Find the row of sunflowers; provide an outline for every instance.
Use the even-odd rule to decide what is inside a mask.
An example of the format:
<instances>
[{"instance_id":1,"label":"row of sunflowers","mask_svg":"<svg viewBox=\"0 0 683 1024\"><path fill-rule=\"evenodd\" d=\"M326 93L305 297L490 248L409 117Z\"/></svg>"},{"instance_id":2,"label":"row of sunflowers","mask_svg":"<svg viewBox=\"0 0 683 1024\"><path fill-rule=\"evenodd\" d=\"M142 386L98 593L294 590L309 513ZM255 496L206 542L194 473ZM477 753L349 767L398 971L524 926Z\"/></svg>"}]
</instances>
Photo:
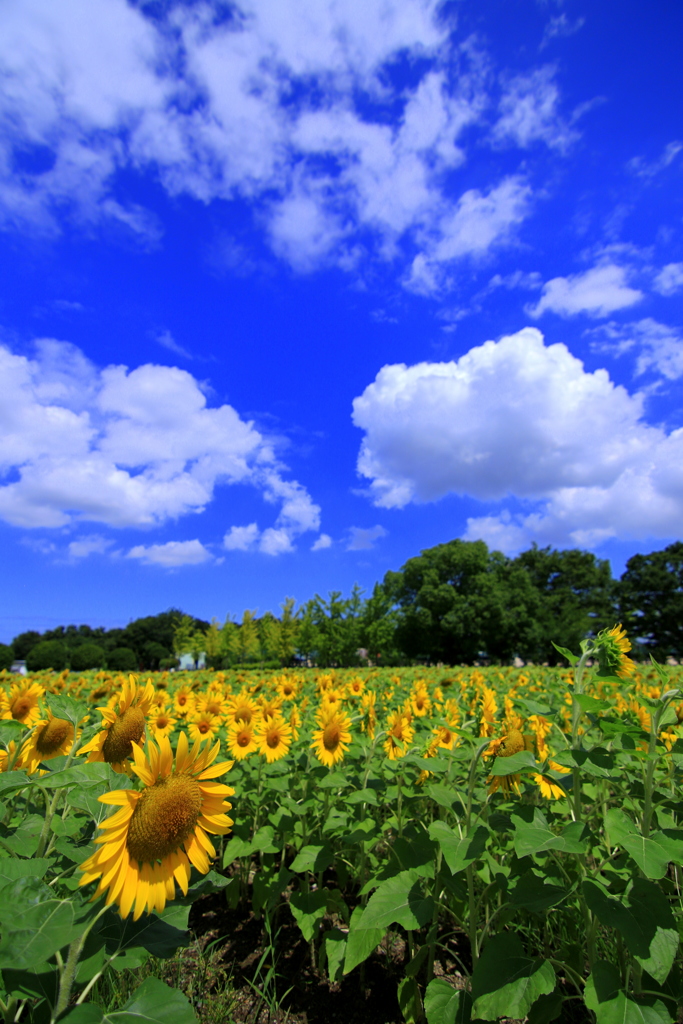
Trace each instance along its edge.
<instances>
[{"instance_id":1,"label":"row of sunflowers","mask_svg":"<svg viewBox=\"0 0 683 1024\"><path fill-rule=\"evenodd\" d=\"M288 908L323 977L337 985L378 951L391 930L407 935L409 955L397 993L404 1018L438 1023L534 1014L535 1024L555 1019L578 996L606 1024L618 1004L668 1020L681 993L674 991L683 832L678 830L682 696L664 669L633 664L624 631L616 627L585 643L580 656L564 651L572 669L478 667L381 670L159 673L144 679L99 672L0 678L0 884L30 899L40 876L43 896L33 904L43 968L55 975L52 1001L15 976L18 938L0 910L0 958L6 1019L28 1020L48 1002L52 1020L65 1019L96 993L103 965L90 976L66 969L100 938L110 966L143 936L126 924L154 920L157 931L176 914L201 894L222 892L227 905L259 915L266 928ZM632 948L629 935L644 899L658 909L651 943ZM48 917L69 905L75 934L68 944L46 940ZM584 953L577 961L560 953L574 941ZM523 987L515 981L520 956L528 960ZM593 996L607 976L607 998Z\"/></svg>"}]
</instances>

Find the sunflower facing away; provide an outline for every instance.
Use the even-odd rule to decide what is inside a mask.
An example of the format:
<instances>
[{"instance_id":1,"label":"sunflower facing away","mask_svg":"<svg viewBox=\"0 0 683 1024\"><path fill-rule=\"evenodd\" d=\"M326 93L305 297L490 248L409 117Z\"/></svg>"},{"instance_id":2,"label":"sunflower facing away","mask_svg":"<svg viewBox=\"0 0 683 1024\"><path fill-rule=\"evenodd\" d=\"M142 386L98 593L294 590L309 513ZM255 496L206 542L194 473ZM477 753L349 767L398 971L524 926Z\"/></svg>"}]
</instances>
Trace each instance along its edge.
<instances>
[{"instance_id":1,"label":"sunflower facing away","mask_svg":"<svg viewBox=\"0 0 683 1024\"><path fill-rule=\"evenodd\" d=\"M198 741L190 751L186 733L181 733L174 763L168 737L161 737L157 746L150 741L146 754L138 744L133 746L134 772L143 784L143 790L117 790L99 797L100 802L120 808L100 825L103 833L96 841L99 849L81 865L81 886L100 879L93 899L106 892L106 904L118 903L121 918L127 918L132 911L136 921L144 910L162 912L167 901L174 898L177 883L185 895L189 886L192 865L201 873L207 873L216 852L207 833L222 835L230 831L233 821L225 812L232 808L225 798L234 794L234 789L213 781L227 772L234 762L212 764L219 752L220 744L202 747Z\"/></svg>"},{"instance_id":2,"label":"sunflower facing away","mask_svg":"<svg viewBox=\"0 0 683 1024\"><path fill-rule=\"evenodd\" d=\"M600 631L596 637L595 646L598 655L600 672L604 674L612 674L624 679L634 675L636 668L635 663L626 655L632 646L621 624L617 624L613 628Z\"/></svg>"},{"instance_id":3,"label":"sunflower facing away","mask_svg":"<svg viewBox=\"0 0 683 1024\"><path fill-rule=\"evenodd\" d=\"M139 685L133 675L124 680L120 694L107 706L98 708L103 717L102 728L91 741L80 749L80 754L88 754L87 762L102 761L110 764L115 771L121 773L126 771L126 764L133 752L133 744L141 742L145 729L145 719L151 708L155 692L150 680L143 689Z\"/></svg>"}]
</instances>

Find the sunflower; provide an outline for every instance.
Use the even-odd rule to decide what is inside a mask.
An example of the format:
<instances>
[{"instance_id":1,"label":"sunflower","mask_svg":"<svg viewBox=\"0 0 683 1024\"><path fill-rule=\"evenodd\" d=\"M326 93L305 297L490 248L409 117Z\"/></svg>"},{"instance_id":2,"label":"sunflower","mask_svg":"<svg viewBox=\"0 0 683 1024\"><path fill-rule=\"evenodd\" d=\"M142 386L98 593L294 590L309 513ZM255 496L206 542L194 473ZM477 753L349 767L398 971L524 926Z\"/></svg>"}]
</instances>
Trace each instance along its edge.
<instances>
[{"instance_id":1,"label":"sunflower","mask_svg":"<svg viewBox=\"0 0 683 1024\"><path fill-rule=\"evenodd\" d=\"M212 739L216 736L221 724L221 720L216 716L206 713L196 713L187 722L190 738L195 741L205 739Z\"/></svg>"},{"instance_id":2,"label":"sunflower","mask_svg":"<svg viewBox=\"0 0 683 1024\"><path fill-rule=\"evenodd\" d=\"M66 720L55 717L48 711L48 718L38 722L22 753L22 760L29 775L35 773L42 762L63 755L68 755L72 748L75 735L72 723Z\"/></svg>"},{"instance_id":3,"label":"sunflower","mask_svg":"<svg viewBox=\"0 0 683 1024\"><path fill-rule=\"evenodd\" d=\"M363 716L361 720L361 729L367 736L371 742L374 738L377 724L376 703L376 695L374 691L370 690L362 695L361 700L361 705L363 712Z\"/></svg>"},{"instance_id":4,"label":"sunflower","mask_svg":"<svg viewBox=\"0 0 683 1024\"><path fill-rule=\"evenodd\" d=\"M566 790L553 777L536 773L532 777L534 782L539 786L542 796L548 799L553 798L560 799L566 796ZM564 774L568 774L571 770L551 760L549 763L549 768L557 772Z\"/></svg>"},{"instance_id":5,"label":"sunflower","mask_svg":"<svg viewBox=\"0 0 683 1024\"><path fill-rule=\"evenodd\" d=\"M365 686L365 682L361 677L355 676L347 683L347 694L352 697L358 697L362 696Z\"/></svg>"},{"instance_id":6,"label":"sunflower","mask_svg":"<svg viewBox=\"0 0 683 1024\"><path fill-rule=\"evenodd\" d=\"M483 685L481 698L482 706L482 715L479 735L484 738L491 735L494 730L494 717L498 707L495 700L495 694L493 690Z\"/></svg>"},{"instance_id":7,"label":"sunflower","mask_svg":"<svg viewBox=\"0 0 683 1024\"><path fill-rule=\"evenodd\" d=\"M339 712L334 712L327 715L318 714L318 720L319 728L313 732L313 741L310 745L318 759L326 766L330 768L342 760L351 740L351 721L347 716Z\"/></svg>"},{"instance_id":8,"label":"sunflower","mask_svg":"<svg viewBox=\"0 0 683 1024\"><path fill-rule=\"evenodd\" d=\"M385 752L390 760L395 760L405 755L413 739L414 729L407 721L403 712L399 710L391 713L388 718L387 727L387 737L383 745Z\"/></svg>"},{"instance_id":9,"label":"sunflower","mask_svg":"<svg viewBox=\"0 0 683 1024\"><path fill-rule=\"evenodd\" d=\"M133 745L134 766L132 770L145 787L139 791L129 789L113 791L97 799L120 809L99 825L103 832L95 842L100 848L81 865L81 886L100 879L94 898L106 892L106 904L118 903L121 918L127 918L132 911L136 921L144 910L162 912L167 901L174 898L177 884L187 894L192 866L206 874L216 853L207 833L225 835L234 823L226 814L232 806L225 798L234 794L234 789L213 781L230 770L232 762L212 764L219 752L219 742L210 748L197 742L190 751L186 733L181 733L175 760L167 737L161 737L157 746L150 741L147 755L137 743Z\"/></svg>"},{"instance_id":10,"label":"sunflower","mask_svg":"<svg viewBox=\"0 0 683 1024\"><path fill-rule=\"evenodd\" d=\"M193 713L195 705L195 699L191 689L186 683L175 693L173 705L174 710L179 716L183 717Z\"/></svg>"},{"instance_id":11,"label":"sunflower","mask_svg":"<svg viewBox=\"0 0 683 1024\"><path fill-rule=\"evenodd\" d=\"M255 737L259 752L265 756L269 764L284 757L288 752L291 744L292 734L291 726L282 716L278 715L272 718L262 720L258 725L255 732Z\"/></svg>"},{"instance_id":12,"label":"sunflower","mask_svg":"<svg viewBox=\"0 0 683 1024\"><path fill-rule=\"evenodd\" d=\"M287 701L295 699L298 693L298 685L296 680L284 677L277 683L277 688L281 701Z\"/></svg>"},{"instance_id":13,"label":"sunflower","mask_svg":"<svg viewBox=\"0 0 683 1024\"><path fill-rule=\"evenodd\" d=\"M149 680L144 688L138 685L135 677L132 675L123 681L121 692L112 699L108 706L98 708L103 717L102 728L91 741L80 749L79 754L88 754L87 762L103 761L110 764L114 770L120 773L128 770L126 764L133 752L133 744L141 742L145 729L145 719L150 710L155 693L153 685Z\"/></svg>"},{"instance_id":14,"label":"sunflower","mask_svg":"<svg viewBox=\"0 0 683 1024\"><path fill-rule=\"evenodd\" d=\"M492 741L486 751L484 756L491 756L503 758L509 757L526 749L527 745L524 735L517 729L511 729L505 736ZM492 794L500 789L507 795L520 792L520 777L518 773L500 776L496 775L489 776L487 781L489 785L489 793Z\"/></svg>"},{"instance_id":15,"label":"sunflower","mask_svg":"<svg viewBox=\"0 0 683 1024\"><path fill-rule=\"evenodd\" d=\"M425 717L431 709L432 703L425 688L421 687L414 691L410 699L410 703L413 714L417 717Z\"/></svg>"},{"instance_id":16,"label":"sunflower","mask_svg":"<svg viewBox=\"0 0 683 1024\"><path fill-rule=\"evenodd\" d=\"M227 703L227 724L240 721L249 724L255 719L259 719L261 714L258 706L255 700L243 689L238 696L230 698Z\"/></svg>"},{"instance_id":17,"label":"sunflower","mask_svg":"<svg viewBox=\"0 0 683 1024\"><path fill-rule=\"evenodd\" d=\"M258 701L258 705L263 719L271 720L280 716L282 701L279 697L273 696L261 696Z\"/></svg>"},{"instance_id":18,"label":"sunflower","mask_svg":"<svg viewBox=\"0 0 683 1024\"><path fill-rule=\"evenodd\" d=\"M2 714L2 719L13 719L22 723L30 728L34 726L42 717L39 701L45 692L45 688L38 683L30 683L12 683Z\"/></svg>"},{"instance_id":19,"label":"sunflower","mask_svg":"<svg viewBox=\"0 0 683 1024\"><path fill-rule=\"evenodd\" d=\"M615 675L622 679L626 679L634 674L636 669L635 663L626 655L632 646L621 624L617 624L613 628L600 631L596 637L595 650L598 656L600 672L605 675Z\"/></svg>"},{"instance_id":20,"label":"sunflower","mask_svg":"<svg viewBox=\"0 0 683 1024\"><path fill-rule=\"evenodd\" d=\"M164 708L160 708L152 712L148 719L148 725L153 735L154 739L158 742L161 736L169 736L174 730L178 721L171 716L170 712Z\"/></svg>"},{"instance_id":21,"label":"sunflower","mask_svg":"<svg viewBox=\"0 0 683 1024\"><path fill-rule=\"evenodd\" d=\"M242 760L258 749L258 745L255 738L255 731L254 724L239 721L233 723L228 727L227 746L232 757L237 760Z\"/></svg>"},{"instance_id":22,"label":"sunflower","mask_svg":"<svg viewBox=\"0 0 683 1024\"><path fill-rule=\"evenodd\" d=\"M197 696L195 700L195 713L211 715L218 719L222 723L226 714L226 704L222 695L213 690L204 695Z\"/></svg>"}]
</instances>

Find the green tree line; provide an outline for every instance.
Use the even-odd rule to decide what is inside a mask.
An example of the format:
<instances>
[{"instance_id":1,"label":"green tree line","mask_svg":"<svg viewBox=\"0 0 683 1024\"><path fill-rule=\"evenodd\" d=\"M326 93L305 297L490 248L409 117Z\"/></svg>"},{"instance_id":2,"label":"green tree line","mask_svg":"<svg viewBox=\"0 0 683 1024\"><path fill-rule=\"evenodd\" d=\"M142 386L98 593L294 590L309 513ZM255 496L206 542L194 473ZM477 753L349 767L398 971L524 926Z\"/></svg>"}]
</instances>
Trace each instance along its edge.
<instances>
[{"instance_id":1,"label":"green tree line","mask_svg":"<svg viewBox=\"0 0 683 1024\"><path fill-rule=\"evenodd\" d=\"M15 660L25 660L30 671L46 668L80 670L99 668L122 671L151 670L177 666L180 655L188 655L195 664L202 656L212 668L257 665L273 667L307 663L323 666L349 666L369 660L380 665L423 663L465 664L483 660L505 663L517 657L526 662L557 664L559 660L552 639L574 650L585 636L594 635L601 629L622 621L635 643L635 656L653 654L658 660L683 657L683 541L649 554L632 556L619 580L613 578L609 562L581 549L532 548L511 559L482 542L456 540L425 550L385 576L367 596L357 585L346 598L338 590L311 598L297 608L294 599L286 598L277 615L245 610L239 622L231 618L206 622L175 609L133 621L121 629L71 625L44 632L27 631L14 638L11 645L0 645L0 669Z\"/></svg>"}]
</instances>

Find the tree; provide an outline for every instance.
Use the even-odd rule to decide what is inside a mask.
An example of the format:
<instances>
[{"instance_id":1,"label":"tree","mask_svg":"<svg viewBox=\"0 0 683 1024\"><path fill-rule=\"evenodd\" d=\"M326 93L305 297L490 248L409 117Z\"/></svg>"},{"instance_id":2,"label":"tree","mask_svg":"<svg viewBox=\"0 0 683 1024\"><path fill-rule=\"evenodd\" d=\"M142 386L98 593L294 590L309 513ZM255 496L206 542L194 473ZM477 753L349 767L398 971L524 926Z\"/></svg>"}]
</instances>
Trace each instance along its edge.
<instances>
[{"instance_id":1,"label":"tree","mask_svg":"<svg viewBox=\"0 0 683 1024\"><path fill-rule=\"evenodd\" d=\"M60 671L66 667L68 654L66 645L61 640L42 640L29 650L26 656L27 671L34 672L49 669Z\"/></svg>"},{"instance_id":2,"label":"tree","mask_svg":"<svg viewBox=\"0 0 683 1024\"><path fill-rule=\"evenodd\" d=\"M315 629L317 664L324 666L353 666L359 663L358 651L361 645L361 630L362 590L356 583L349 598L343 600L341 592L335 591L330 592L327 601L318 594L307 604L307 612Z\"/></svg>"},{"instance_id":3,"label":"tree","mask_svg":"<svg viewBox=\"0 0 683 1024\"><path fill-rule=\"evenodd\" d=\"M538 645L522 655L530 660L552 664L565 663L552 644L552 640L572 650L578 650L581 639L615 623L615 583L608 560L598 560L593 553L577 549L557 550L548 547L540 548L535 543L531 549L520 554L512 563L527 572L541 599L538 615Z\"/></svg>"},{"instance_id":4,"label":"tree","mask_svg":"<svg viewBox=\"0 0 683 1024\"><path fill-rule=\"evenodd\" d=\"M69 657L70 669L74 671L87 671L93 669L98 669L104 666L106 658L106 653L102 647L93 643L83 643L72 650Z\"/></svg>"},{"instance_id":5,"label":"tree","mask_svg":"<svg viewBox=\"0 0 683 1024\"><path fill-rule=\"evenodd\" d=\"M385 665L395 664L403 659L396 645L396 634L398 614L389 595L380 584L375 583L371 597L364 602L361 617L361 646L367 649L370 660Z\"/></svg>"},{"instance_id":6,"label":"tree","mask_svg":"<svg viewBox=\"0 0 683 1024\"><path fill-rule=\"evenodd\" d=\"M278 659L280 631L281 628L280 623L271 612L266 612L258 622L258 631L261 653L264 660L269 661Z\"/></svg>"},{"instance_id":7,"label":"tree","mask_svg":"<svg viewBox=\"0 0 683 1024\"><path fill-rule=\"evenodd\" d=\"M221 628L220 633L220 641L219 652L222 658L223 662L229 666L237 662L239 658L239 627L228 615L225 622Z\"/></svg>"},{"instance_id":8,"label":"tree","mask_svg":"<svg viewBox=\"0 0 683 1024\"><path fill-rule=\"evenodd\" d=\"M535 619L539 605L539 597L527 574L499 552L490 552L483 540L471 542L455 540L426 550L406 563L399 572L388 572L384 579L383 588L399 612L395 639L399 648L411 659L441 661L450 664L469 663L483 656L499 661L509 660L520 651L533 646L537 628Z\"/></svg>"},{"instance_id":9,"label":"tree","mask_svg":"<svg viewBox=\"0 0 683 1024\"><path fill-rule=\"evenodd\" d=\"M208 665L213 668L217 667L220 660L221 650L221 635L219 621L213 617L204 636L204 650L206 654Z\"/></svg>"},{"instance_id":10,"label":"tree","mask_svg":"<svg viewBox=\"0 0 683 1024\"><path fill-rule=\"evenodd\" d=\"M248 610L245 610L242 617L242 621L239 628L238 641L238 654L240 662L257 661L260 654L260 643L257 625L254 613Z\"/></svg>"},{"instance_id":11,"label":"tree","mask_svg":"<svg viewBox=\"0 0 683 1024\"><path fill-rule=\"evenodd\" d=\"M15 659L13 648L11 646L4 644L0 644L0 671L5 670L10 668Z\"/></svg>"},{"instance_id":12,"label":"tree","mask_svg":"<svg viewBox=\"0 0 683 1024\"><path fill-rule=\"evenodd\" d=\"M280 627L277 650L277 656L283 666L291 665L295 654L297 635L299 627L299 615L295 610L295 598L286 598L281 606L282 614L280 621Z\"/></svg>"},{"instance_id":13,"label":"tree","mask_svg":"<svg viewBox=\"0 0 683 1024\"><path fill-rule=\"evenodd\" d=\"M138 659L136 653L131 648L125 647L117 647L108 652L106 660L108 669L115 671L124 672L136 671L138 668Z\"/></svg>"},{"instance_id":14,"label":"tree","mask_svg":"<svg viewBox=\"0 0 683 1024\"><path fill-rule=\"evenodd\" d=\"M16 660L26 660L28 653L37 643L41 642L42 637L39 632L31 630L22 633L14 638L11 644Z\"/></svg>"},{"instance_id":15,"label":"tree","mask_svg":"<svg viewBox=\"0 0 683 1024\"><path fill-rule=\"evenodd\" d=\"M679 658L683 657L683 542L675 542L662 550L646 555L636 555L629 559L618 585L619 607L619 617L631 636L638 639L655 658L662 660L669 656Z\"/></svg>"}]
</instances>

